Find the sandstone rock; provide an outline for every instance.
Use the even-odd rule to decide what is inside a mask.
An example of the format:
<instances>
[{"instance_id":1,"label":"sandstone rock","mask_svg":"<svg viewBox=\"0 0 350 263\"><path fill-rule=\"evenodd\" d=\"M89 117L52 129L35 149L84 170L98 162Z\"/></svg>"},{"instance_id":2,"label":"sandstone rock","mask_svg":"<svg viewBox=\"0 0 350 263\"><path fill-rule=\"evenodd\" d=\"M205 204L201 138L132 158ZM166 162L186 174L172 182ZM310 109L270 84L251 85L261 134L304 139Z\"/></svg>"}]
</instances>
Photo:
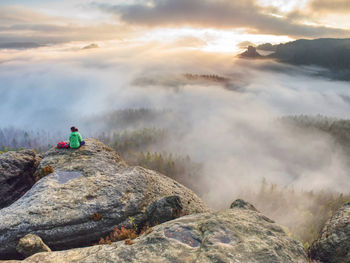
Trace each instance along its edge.
<instances>
[{"instance_id":1,"label":"sandstone rock","mask_svg":"<svg viewBox=\"0 0 350 263\"><path fill-rule=\"evenodd\" d=\"M4 153L0 155L0 209L7 206L11 204L19 198L32 187L35 182L33 176L36 169L40 160L40 156L39 158L34 151L28 150L22 150L24 151L10 152Z\"/></svg>"},{"instance_id":2,"label":"sandstone rock","mask_svg":"<svg viewBox=\"0 0 350 263\"><path fill-rule=\"evenodd\" d=\"M261 58L262 56L257 52L255 47L251 46L248 46L248 49L246 51L239 55L240 58Z\"/></svg>"},{"instance_id":3,"label":"sandstone rock","mask_svg":"<svg viewBox=\"0 0 350 263\"><path fill-rule=\"evenodd\" d=\"M145 227L150 227L172 220L185 215L180 197L176 196L168 196L155 201L148 206L144 213L137 214L136 216L130 217L129 216L128 221L124 221L124 223L118 225L120 227L122 226L128 228L135 228L135 224L139 231Z\"/></svg>"},{"instance_id":4,"label":"sandstone rock","mask_svg":"<svg viewBox=\"0 0 350 263\"><path fill-rule=\"evenodd\" d=\"M71 149L52 149L46 153L38 168L38 172L43 167L52 166L55 172L41 179L22 197L9 207L0 210L0 258L12 258L16 256L16 245L20 238L30 233L40 236L49 247L54 250L59 250L90 245L109 233L115 225L127 224L129 217L138 217L145 213L146 209L155 201L163 197L176 195L181 199L184 211L189 214L209 211L207 206L190 190L171 179L156 172L139 167L128 167L118 154L95 139L88 139L85 146L75 150Z\"/></svg>"},{"instance_id":5,"label":"sandstone rock","mask_svg":"<svg viewBox=\"0 0 350 263\"><path fill-rule=\"evenodd\" d=\"M182 203L180 197L176 196L168 196L170 197L165 197L152 203L146 210L146 221L152 226L166 222L174 219L180 216L182 212L183 208Z\"/></svg>"},{"instance_id":6,"label":"sandstone rock","mask_svg":"<svg viewBox=\"0 0 350 263\"><path fill-rule=\"evenodd\" d=\"M36 235L30 234L29 234L24 237L20 239L16 247L16 249L19 253L25 257L28 257L37 253L44 252L51 252L51 249L46 245L44 243L40 237Z\"/></svg>"},{"instance_id":7,"label":"sandstone rock","mask_svg":"<svg viewBox=\"0 0 350 263\"><path fill-rule=\"evenodd\" d=\"M309 251L309 255L312 259L321 261L324 263L350 263L350 202L349 202L336 212L327 222L321 232L319 237L311 246Z\"/></svg>"},{"instance_id":8,"label":"sandstone rock","mask_svg":"<svg viewBox=\"0 0 350 263\"><path fill-rule=\"evenodd\" d=\"M280 226L265 220L263 215L257 211L237 207L225 211L214 213L206 213L186 216L155 226L151 232L134 240L131 246L122 241L106 245L102 245L57 252L37 254L25 260L25 263L39 262L43 263L70 262L87 262L146 263L160 263L164 262L189 263L224 263L228 262L243 263L307 263L307 257L300 243L288 237Z\"/></svg>"},{"instance_id":9,"label":"sandstone rock","mask_svg":"<svg viewBox=\"0 0 350 263\"><path fill-rule=\"evenodd\" d=\"M247 209L255 211L257 211L257 209L251 204L241 199L239 199L235 200L231 205L230 208L238 208Z\"/></svg>"}]
</instances>

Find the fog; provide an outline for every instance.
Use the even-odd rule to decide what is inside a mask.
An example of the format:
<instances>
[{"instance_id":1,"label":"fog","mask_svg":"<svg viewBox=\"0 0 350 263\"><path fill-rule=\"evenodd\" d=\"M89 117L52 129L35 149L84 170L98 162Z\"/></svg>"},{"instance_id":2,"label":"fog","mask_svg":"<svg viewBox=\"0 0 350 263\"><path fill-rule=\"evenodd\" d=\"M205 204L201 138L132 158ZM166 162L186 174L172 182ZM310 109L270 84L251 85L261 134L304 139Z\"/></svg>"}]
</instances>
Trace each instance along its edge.
<instances>
[{"instance_id":1,"label":"fog","mask_svg":"<svg viewBox=\"0 0 350 263\"><path fill-rule=\"evenodd\" d=\"M170 152L190 155L192 159L204 165L203 175L198 183L201 197L215 209L225 207L245 189L258 188L262 178L282 186L292 186L299 189L329 190L347 192L350 188L348 160L340 148L335 147L334 139L322 132L308 132L283 126L275 120L281 116L302 114L313 115L319 114L340 118L348 118L350 110L349 82L333 81L319 76L322 69L311 67L296 67L269 61L239 60L232 55L204 52L192 49L180 49L170 44L149 43L141 45L120 42L107 45L99 44L100 48L91 50L80 50L85 45L50 47L42 47L35 50L24 50L3 52L0 62L0 127L14 127L62 133L74 125L78 126L84 136L90 136L106 128L102 123L89 122L91 116L102 116L113 110L135 108L168 109L173 113L158 125L171 131L173 138L159 148ZM200 78L190 80L184 77L185 73L201 75L217 75L225 79L224 83Z\"/></svg>"}]
</instances>

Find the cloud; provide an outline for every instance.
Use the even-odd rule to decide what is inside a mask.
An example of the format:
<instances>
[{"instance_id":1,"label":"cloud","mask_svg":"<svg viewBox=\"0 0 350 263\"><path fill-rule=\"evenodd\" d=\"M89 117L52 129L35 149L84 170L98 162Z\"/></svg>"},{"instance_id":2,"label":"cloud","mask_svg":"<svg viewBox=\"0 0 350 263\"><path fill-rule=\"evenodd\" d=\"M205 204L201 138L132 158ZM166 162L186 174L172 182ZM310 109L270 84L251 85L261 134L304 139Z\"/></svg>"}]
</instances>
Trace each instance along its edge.
<instances>
[{"instance_id":1,"label":"cloud","mask_svg":"<svg viewBox=\"0 0 350 263\"><path fill-rule=\"evenodd\" d=\"M4 43L0 43L0 49L26 49L37 48L41 46L40 44L32 42L8 42Z\"/></svg>"},{"instance_id":2,"label":"cloud","mask_svg":"<svg viewBox=\"0 0 350 263\"><path fill-rule=\"evenodd\" d=\"M191 36L183 36L185 37L181 37L174 41L173 45L175 46L186 47L202 47L207 45L207 42L199 38Z\"/></svg>"},{"instance_id":3,"label":"cloud","mask_svg":"<svg viewBox=\"0 0 350 263\"><path fill-rule=\"evenodd\" d=\"M247 28L250 32L266 34L287 35L298 37L310 37L339 36L350 35L349 31L341 29L322 26L315 26L298 23L286 17L277 17L271 14L271 12L278 12L276 8L268 7L261 7L254 0L242 1L235 1L223 0L219 1L207 0L156 0L145 3L140 3L124 5L94 4L104 11L115 14L123 21L127 23L145 26L158 27L170 26L174 27L183 26L191 26L215 28Z\"/></svg>"},{"instance_id":4,"label":"cloud","mask_svg":"<svg viewBox=\"0 0 350 263\"><path fill-rule=\"evenodd\" d=\"M255 44L249 41L243 41L244 42L240 42L238 45L237 43L237 47L244 49L245 49L249 46L255 46Z\"/></svg>"},{"instance_id":5,"label":"cloud","mask_svg":"<svg viewBox=\"0 0 350 263\"><path fill-rule=\"evenodd\" d=\"M295 10L289 13L283 13L283 18L271 14L279 14L279 10L274 7L258 5L255 0L237 1L222 0L218 1L210 0L154 0L149 2L141 1L125 2L117 4L104 4L100 1L89 4L82 5L79 15L70 17L46 14L40 11L19 6L1 6L0 13L0 48L13 49L23 49L55 44L59 44L76 41L87 42L94 42L110 40L134 40L146 35L149 27L163 28L168 27L183 27L188 26L209 29L245 29L246 32L254 34L266 34L297 37L345 37L350 35L349 30L323 26L319 23L314 25L306 24L313 16L306 12ZM192 47L198 47L205 46L207 39L201 39L186 35L186 38L180 39L173 45ZM87 20L83 18L91 14L93 18ZM74 13L76 8L69 11Z\"/></svg>"},{"instance_id":6,"label":"cloud","mask_svg":"<svg viewBox=\"0 0 350 263\"><path fill-rule=\"evenodd\" d=\"M275 119L283 115L296 114L321 114L347 118L350 110L348 82L338 82L312 76L307 69L270 61L258 61L236 60L228 55L170 48L163 43L153 42L137 46L128 43L86 51L44 47L37 50L14 50L8 54L7 62L0 64L0 128L12 126L33 130L31 134L35 134L37 128L49 136L51 145L66 139L70 126L77 125L85 137L102 133L113 134L104 118L108 112L117 109L139 108L166 109L167 114L156 120L141 124L170 131L171 135L169 139L149 150L190 156L192 160L204 164L198 176L188 177L197 192L214 209L226 207L243 192L252 191L259 187L262 178L282 186L294 186L295 189L349 192L350 187L348 159L328 135L316 131L294 130L278 125ZM187 81L180 77L184 73L218 75L230 79L240 88L239 92L226 89L224 85L210 81ZM125 127L121 122L117 124L120 129L134 129L138 125L132 121ZM285 208L283 215L289 216L294 213ZM98 118L91 120L96 113Z\"/></svg>"},{"instance_id":7,"label":"cloud","mask_svg":"<svg viewBox=\"0 0 350 263\"><path fill-rule=\"evenodd\" d=\"M53 21L52 17L49 16L29 9L18 6L1 6L0 13L0 23L2 27L7 27L16 24L24 24L31 23L39 21L46 24L48 23L52 23Z\"/></svg>"},{"instance_id":8,"label":"cloud","mask_svg":"<svg viewBox=\"0 0 350 263\"><path fill-rule=\"evenodd\" d=\"M350 1L346 0L311 0L310 5L310 6L313 11L320 12L329 12L346 13L350 13Z\"/></svg>"},{"instance_id":9,"label":"cloud","mask_svg":"<svg viewBox=\"0 0 350 263\"><path fill-rule=\"evenodd\" d=\"M77 20L54 16L49 16L39 12L34 11L21 7L7 7L5 6L0 8L0 48L32 48L36 46L55 44L59 44L74 41L98 41L105 40L120 39L133 34L133 30L126 26L122 26L115 23L106 23L84 24Z\"/></svg>"}]
</instances>

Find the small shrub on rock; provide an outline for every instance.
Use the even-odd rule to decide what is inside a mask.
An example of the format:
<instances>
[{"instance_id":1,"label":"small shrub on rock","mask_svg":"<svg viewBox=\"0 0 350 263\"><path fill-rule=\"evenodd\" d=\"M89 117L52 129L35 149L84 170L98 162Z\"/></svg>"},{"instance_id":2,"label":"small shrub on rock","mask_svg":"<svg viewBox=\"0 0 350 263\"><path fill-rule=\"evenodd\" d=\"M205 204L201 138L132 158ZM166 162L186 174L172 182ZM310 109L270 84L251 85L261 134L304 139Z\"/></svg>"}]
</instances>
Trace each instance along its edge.
<instances>
[{"instance_id":1,"label":"small shrub on rock","mask_svg":"<svg viewBox=\"0 0 350 263\"><path fill-rule=\"evenodd\" d=\"M36 171L33 176L33 177L35 181L36 182L40 180L42 178L54 172L54 168L51 166L45 166L41 168L40 171Z\"/></svg>"},{"instance_id":2,"label":"small shrub on rock","mask_svg":"<svg viewBox=\"0 0 350 263\"><path fill-rule=\"evenodd\" d=\"M177 218L188 215L188 212L186 212L182 209L178 210L180 209L176 209L174 208L172 209L173 213L173 217L176 218Z\"/></svg>"},{"instance_id":3,"label":"small shrub on rock","mask_svg":"<svg viewBox=\"0 0 350 263\"><path fill-rule=\"evenodd\" d=\"M134 243L130 240L132 240L144 234L146 234L152 231L152 228L147 225L139 231L136 227L129 229L123 226L119 227L114 227L112 232L106 237L99 240L98 245L109 244L113 242L122 241L120 240L125 240L125 244L131 245Z\"/></svg>"},{"instance_id":4,"label":"small shrub on rock","mask_svg":"<svg viewBox=\"0 0 350 263\"><path fill-rule=\"evenodd\" d=\"M102 216L101 214L97 213L96 213L90 216L91 221L92 220L98 222L96 221L101 221L103 217Z\"/></svg>"},{"instance_id":5,"label":"small shrub on rock","mask_svg":"<svg viewBox=\"0 0 350 263\"><path fill-rule=\"evenodd\" d=\"M126 239L125 242L126 245L130 245L134 244L130 239Z\"/></svg>"},{"instance_id":6,"label":"small shrub on rock","mask_svg":"<svg viewBox=\"0 0 350 263\"><path fill-rule=\"evenodd\" d=\"M42 168L40 172L41 178L46 176L54 172L54 168L51 166L46 166Z\"/></svg>"}]
</instances>

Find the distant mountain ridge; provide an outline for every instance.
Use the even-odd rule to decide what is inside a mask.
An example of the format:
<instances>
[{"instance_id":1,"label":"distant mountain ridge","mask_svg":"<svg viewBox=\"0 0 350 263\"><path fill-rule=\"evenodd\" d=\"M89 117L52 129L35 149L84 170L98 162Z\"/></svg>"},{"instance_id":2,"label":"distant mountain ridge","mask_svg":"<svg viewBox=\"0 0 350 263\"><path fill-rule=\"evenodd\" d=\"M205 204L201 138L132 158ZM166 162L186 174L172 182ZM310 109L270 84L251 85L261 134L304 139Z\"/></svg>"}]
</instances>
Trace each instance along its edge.
<instances>
[{"instance_id":1,"label":"distant mountain ridge","mask_svg":"<svg viewBox=\"0 0 350 263\"><path fill-rule=\"evenodd\" d=\"M287 62L293 64L319 65L327 68L350 69L350 39L321 39L309 40L302 39L282 44L269 46L268 44L258 46L258 49L273 51L276 52L268 56Z\"/></svg>"},{"instance_id":2,"label":"distant mountain ridge","mask_svg":"<svg viewBox=\"0 0 350 263\"><path fill-rule=\"evenodd\" d=\"M275 52L265 57L277 59L278 61L295 65L313 65L323 67L331 70L332 77L337 79L350 80L350 39L342 39L323 38L319 39L309 40L302 39L282 44L274 45L267 43L257 46L257 50L271 51Z\"/></svg>"}]
</instances>

